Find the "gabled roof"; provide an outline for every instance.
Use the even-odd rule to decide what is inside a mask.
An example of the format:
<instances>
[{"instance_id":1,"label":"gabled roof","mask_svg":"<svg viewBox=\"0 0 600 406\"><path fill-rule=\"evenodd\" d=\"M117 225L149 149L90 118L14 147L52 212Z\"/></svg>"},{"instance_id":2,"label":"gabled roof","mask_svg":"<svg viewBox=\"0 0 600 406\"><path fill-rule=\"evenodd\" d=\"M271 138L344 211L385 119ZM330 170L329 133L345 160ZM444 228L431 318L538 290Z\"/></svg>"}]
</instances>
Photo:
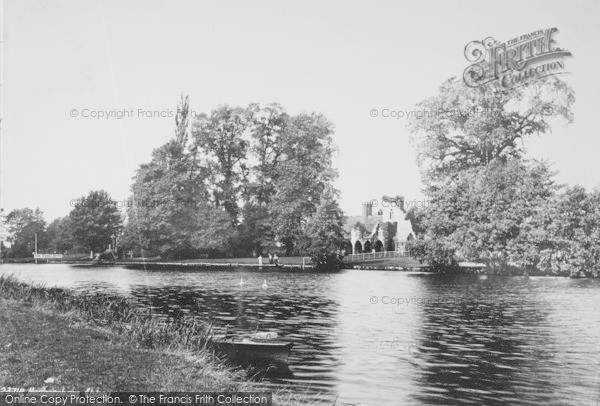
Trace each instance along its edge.
<instances>
[{"instance_id":1,"label":"gabled roof","mask_svg":"<svg viewBox=\"0 0 600 406\"><path fill-rule=\"evenodd\" d=\"M363 231L369 231L373 230L378 223L382 221L382 216L378 215L373 215L366 218L366 219L362 216L347 216L343 219L344 221L344 231L349 235L352 229L358 228L359 229L363 229Z\"/></svg>"}]
</instances>

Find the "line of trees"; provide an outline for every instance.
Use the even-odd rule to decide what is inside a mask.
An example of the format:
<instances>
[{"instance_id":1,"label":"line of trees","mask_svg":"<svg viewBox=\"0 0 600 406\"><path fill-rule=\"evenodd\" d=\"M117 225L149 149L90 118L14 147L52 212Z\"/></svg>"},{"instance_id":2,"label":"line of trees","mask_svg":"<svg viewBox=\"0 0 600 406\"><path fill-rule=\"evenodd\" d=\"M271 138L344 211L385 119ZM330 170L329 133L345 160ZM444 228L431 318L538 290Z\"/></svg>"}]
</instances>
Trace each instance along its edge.
<instances>
[{"instance_id":1,"label":"line of trees","mask_svg":"<svg viewBox=\"0 0 600 406\"><path fill-rule=\"evenodd\" d=\"M411 210L420 237L411 243L412 254L442 268L455 266L459 260L483 262L491 272L504 273L522 272L597 277L600 269L600 189L590 193L580 186L570 187L556 184L549 162L528 159L524 144L527 137L549 133L553 119L561 119L569 123L573 120L571 107L575 100L573 89L556 77L549 76L516 89L505 89L495 83L473 89L454 77L443 84L438 95L422 102L419 107L432 112L454 112L452 115L428 115L411 121L410 126L418 152L418 160L430 205L426 208Z\"/></svg>"},{"instance_id":2,"label":"line of trees","mask_svg":"<svg viewBox=\"0 0 600 406\"><path fill-rule=\"evenodd\" d=\"M87 253L91 251L102 252L109 248L115 241L122 228L122 219L116 203L106 191L91 191L88 195L72 201L74 207L67 216L58 218L47 224L40 209L23 208L13 210L1 219L3 235L2 240L10 243L10 248L2 247L3 256L9 258L22 258L31 257L35 249L35 237L37 233L38 252L65 253Z\"/></svg>"},{"instance_id":3,"label":"line of trees","mask_svg":"<svg viewBox=\"0 0 600 406\"><path fill-rule=\"evenodd\" d=\"M148 251L166 258L193 257L202 253L220 253L230 256L256 255L281 249L288 255L304 253L311 254L338 249L343 242L342 213L337 203L338 193L332 184L337 174L332 165L334 151L332 123L323 115L302 113L296 116L288 115L280 104L272 104L262 107L255 103L245 107L219 106L209 114L202 113L190 118L189 97L182 97L177 110L175 134L173 138L153 152L151 161L140 166L133 180L131 201L127 211L127 222L120 245L139 252ZM334 220L323 221L324 212Z\"/></svg>"},{"instance_id":4,"label":"line of trees","mask_svg":"<svg viewBox=\"0 0 600 406\"><path fill-rule=\"evenodd\" d=\"M24 209L11 211L3 222L11 245L8 256L23 257L32 256L34 235L38 234L39 251L67 252L103 251L116 241L120 251L133 251L135 255L150 256L158 255L166 259L193 258L199 255L246 256L282 251L288 254L305 254L323 259L343 245L342 214L338 204L338 193L332 184L337 175L331 163L335 148L333 142L333 124L324 116L318 113L290 115L278 104L270 104L264 107L254 104L244 107L219 106L209 114L201 114L191 117L189 97L181 97L175 120L175 133L169 141L154 150L150 161L140 166L133 179L130 196L125 213L120 213L114 200L105 191L94 191L78 200L69 215L46 225L41 210Z\"/></svg>"}]
</instances>

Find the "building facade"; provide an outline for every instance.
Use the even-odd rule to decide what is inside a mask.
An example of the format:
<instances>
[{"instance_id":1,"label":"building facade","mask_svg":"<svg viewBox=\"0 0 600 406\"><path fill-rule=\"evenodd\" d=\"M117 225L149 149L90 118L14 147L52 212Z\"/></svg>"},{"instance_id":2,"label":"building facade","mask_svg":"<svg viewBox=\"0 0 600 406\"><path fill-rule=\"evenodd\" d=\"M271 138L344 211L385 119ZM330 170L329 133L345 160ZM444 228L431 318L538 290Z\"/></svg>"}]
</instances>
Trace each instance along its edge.
<instances>
[{"instance_id":1,"label":"building facade","mask_svg":"<svg viewBox=\"0 0 600 406\"><path fill-rule=\"evenodd\" d=\"M362 215L347 218L347 223L350 228L350 239L353 254L374 252L391 251L405 252L405 243L415 237L411 222L406 218L407 212L404 206L404 199L402 196L390 197L384 196L380 201L374 200L364 203L362 209ZM374 214L374 208L377 212Z\"/></svg>"}]
</instances>

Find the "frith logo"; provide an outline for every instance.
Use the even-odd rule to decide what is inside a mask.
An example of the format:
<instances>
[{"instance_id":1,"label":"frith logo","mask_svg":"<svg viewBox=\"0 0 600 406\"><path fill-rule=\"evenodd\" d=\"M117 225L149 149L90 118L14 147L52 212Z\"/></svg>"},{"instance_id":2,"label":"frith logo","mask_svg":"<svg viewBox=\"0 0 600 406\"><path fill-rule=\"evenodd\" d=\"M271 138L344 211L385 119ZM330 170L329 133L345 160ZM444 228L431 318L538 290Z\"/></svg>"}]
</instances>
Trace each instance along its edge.
<instances>
[{"instance_id":1,"label":"frith logo","mask_svg":"<svg viewBox=\"0 0 600 406\"><path fill-rule=\"evenodd\" d=\"M573 55L568 51L557 47L553 35L558 32L558 28L550 28L545 30L539 30L513 39L502 44L490 36L482 41L473 41L466 45L464 52L466 59L474 64L466 68L463 74L464 82L471 87L477 87L497 80L504 88L512 88L524 85L533 79L556 74L566 73L565 68L564 57Z\"/></svg>"}]
</instances>

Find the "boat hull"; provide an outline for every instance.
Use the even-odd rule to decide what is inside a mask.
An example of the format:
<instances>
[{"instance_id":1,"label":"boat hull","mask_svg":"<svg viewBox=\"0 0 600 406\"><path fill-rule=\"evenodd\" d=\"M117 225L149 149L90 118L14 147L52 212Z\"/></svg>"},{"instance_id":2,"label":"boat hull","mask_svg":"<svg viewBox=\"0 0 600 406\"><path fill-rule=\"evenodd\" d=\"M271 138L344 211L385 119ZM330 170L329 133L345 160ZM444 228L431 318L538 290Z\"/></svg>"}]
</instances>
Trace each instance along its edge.
<instances>
[{"instance_id":1,"label":"boat hull","mask_svg":"<svg viewBox=\"0 0 600 406\"><path fill-rule=\"evenodd\" d=\"M251 361L255 360L262 361L268 361L280 364L287 364L290 350L293 346L293 343L283 342L247 342L225 341L215 341L214 343L217 350L227 355L232 359L238 361Z\"/></svg>"}]
</instances>

